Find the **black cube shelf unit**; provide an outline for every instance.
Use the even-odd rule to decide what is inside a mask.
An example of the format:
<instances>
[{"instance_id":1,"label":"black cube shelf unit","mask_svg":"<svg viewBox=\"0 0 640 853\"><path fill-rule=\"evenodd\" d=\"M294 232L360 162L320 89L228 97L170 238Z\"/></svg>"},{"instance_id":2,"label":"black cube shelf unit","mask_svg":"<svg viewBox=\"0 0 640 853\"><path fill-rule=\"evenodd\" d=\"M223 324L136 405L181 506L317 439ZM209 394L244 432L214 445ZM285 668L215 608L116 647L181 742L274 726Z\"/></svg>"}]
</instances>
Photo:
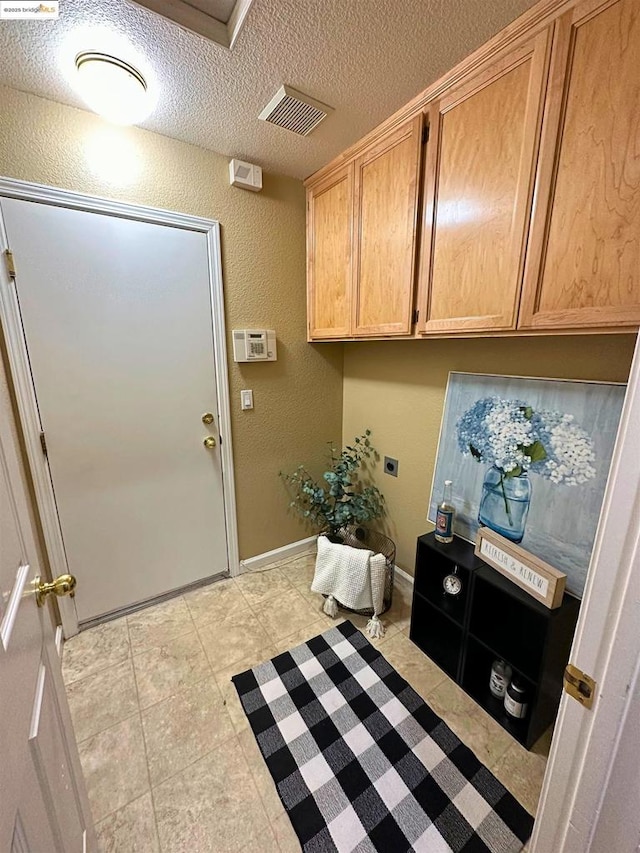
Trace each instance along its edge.
<instances>
[{"instance_id":1,"label":"black cube shelf unit","mask_svg":"<svg viewBox=\"0 0 640 853\"><path fill-rule=\"evenodd\" d=\"M529 749L554 721L561 695L564 669L567 663L580 605L580 600L566 593L560 607L551 611L477 557L473 545L457 537L450 545L438 543L432 533L418 537L410 634L410 639L453 679L519 742ZM490 667L495 659L504 659L526 685L530 696L528 712L524 719L515 719L505 712L502 702L489 692ZM444 592L443 580L454 568L462 583L462 591L454 597Z\"/></svg>"}]
</instances>

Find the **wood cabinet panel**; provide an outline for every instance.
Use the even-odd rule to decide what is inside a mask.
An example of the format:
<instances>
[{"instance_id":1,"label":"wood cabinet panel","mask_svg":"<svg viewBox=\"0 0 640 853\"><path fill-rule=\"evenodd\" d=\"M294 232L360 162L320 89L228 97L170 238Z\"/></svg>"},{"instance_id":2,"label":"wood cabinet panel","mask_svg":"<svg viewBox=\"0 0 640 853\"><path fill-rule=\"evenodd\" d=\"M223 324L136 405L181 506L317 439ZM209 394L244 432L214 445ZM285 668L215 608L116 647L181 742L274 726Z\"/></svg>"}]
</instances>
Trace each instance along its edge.
<instances>
[{"instance_id":1,"label":"wood cabinet panel","mask_svg":"<svg viewBox=\"0 0 640 853\"><path fill-rule=\"evenodd\" d=\"M351 325L353 184L353 164L336 171L321 183L309 190L307 196L307 259L308 333L310 339L340 338L349 336Z\"/></svg>"},{"instance_id":2,"label":"wood cabinet panel","mask_svg":"<svg viewBox=\"0 0 640 853\"><path fill-rule=\"evenodd\" d=\"M524 258L524 254L549 53L550 35L547 31L476 79L450 93L438 104L431 141L437 146L433 202L426 198L424 227L421 266L422 321L419 327L421 332L515 329Z\"/></svg>"},{"instance_id":3,"label":"wood cabinet panel","mask_svg":"<svg viewBox=\"0 0 640 853\"><path fill-rule=\"evenodd\" d=\"M412 321L419 178L422 146L422 113L355 160L356 227L353 317L352 327L354 336L411 334Z\"/></svg>"},{"instance_id":4,"label":"wood cabinet panel","mask_svg":"<svg viewBox=\"0 0 640 853\"><path fill-rule=\"evenodd\" d=\"M587 0L559 21L554 48L550 94L543 133L541 163L520 322L522 328L636 325L640 320L640 4L635 0L622 0L606 3Z\"/></svg>"}]
</instances>

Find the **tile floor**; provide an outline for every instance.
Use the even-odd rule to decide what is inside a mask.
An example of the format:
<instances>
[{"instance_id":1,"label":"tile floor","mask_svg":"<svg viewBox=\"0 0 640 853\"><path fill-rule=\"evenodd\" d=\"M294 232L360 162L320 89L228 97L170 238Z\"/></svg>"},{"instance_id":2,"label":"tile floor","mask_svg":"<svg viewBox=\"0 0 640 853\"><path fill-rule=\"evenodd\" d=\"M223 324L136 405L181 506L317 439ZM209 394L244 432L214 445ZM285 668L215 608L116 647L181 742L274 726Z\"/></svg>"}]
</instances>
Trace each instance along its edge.
<instances>
[{"instance_id":1,"label":"tile floor","mask_svg":"<svg viewBox=\"0 0 640 853\"><path fill-rule=\"evenodd\" d=\"M322 614L322 597L309 592L316 556L309 554L194 591L157 606L83 632L64 645L63 672L91 804L103 853L259 853L300 851L300 847L259 752L230 679L236 674L327 629L336 622ZM531 813L535 811L546 761L547 741L528 752L521 747L408 640L411 592L407 584L396 582L393 606L383 619L387 627L386 636L377 642L387 659L509 789ZM366 618L340 613L364 629Z\"/></svg>"}]
</instances>

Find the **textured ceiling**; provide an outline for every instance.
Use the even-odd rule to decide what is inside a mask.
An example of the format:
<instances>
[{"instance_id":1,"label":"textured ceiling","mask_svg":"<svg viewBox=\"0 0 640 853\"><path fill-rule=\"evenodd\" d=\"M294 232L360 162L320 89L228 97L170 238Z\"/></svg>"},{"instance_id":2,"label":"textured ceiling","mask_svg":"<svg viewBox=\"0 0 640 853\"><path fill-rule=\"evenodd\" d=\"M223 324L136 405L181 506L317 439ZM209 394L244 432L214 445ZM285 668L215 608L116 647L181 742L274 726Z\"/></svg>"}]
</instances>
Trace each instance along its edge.
<instances>
[{"instance_id":1,"label":"textured ceiling","mask_svg":"<svg viewBox=\"0 0 640 853\"><path fill-rule=\"evenodd\" d=\"M0 83L70 105L83 107L63 70L72 68L74 55L81 49L113 50L140 67L158 96L156 108L141 127L261 165L265 170L301 178L309 175L366 133L533 4L533 0L289 0L254 0L234 48L230 51L125 0L62 0L57 22L0 22ZM257 116L283 82L333 107L336 111L306 139L259 120Z\"/></svg>"}]
</instances>

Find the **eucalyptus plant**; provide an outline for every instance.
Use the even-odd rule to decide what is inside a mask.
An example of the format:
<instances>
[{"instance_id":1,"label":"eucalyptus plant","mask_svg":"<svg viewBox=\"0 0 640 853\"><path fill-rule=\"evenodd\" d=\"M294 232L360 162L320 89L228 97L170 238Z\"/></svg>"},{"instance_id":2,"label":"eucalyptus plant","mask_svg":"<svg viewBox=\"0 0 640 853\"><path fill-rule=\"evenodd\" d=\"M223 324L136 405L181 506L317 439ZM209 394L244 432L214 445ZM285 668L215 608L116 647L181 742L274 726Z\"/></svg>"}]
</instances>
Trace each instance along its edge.
<instances>
[{"instance_id":1,"label":"eucalyptus plant","mask_svg":"<svg viewBox=\"0 0 640 853\"><path fill-rule=\"evenodd\" d=\"M383 515L384 511L384 497L375 485L364 485L358 478L358 471L365 460L378 455L370 440L371 430L367 429L364 434L355 438L352 446L346 446L342 451L329 442L329 468L321 475L324 482L315 480L302 464L292 474L279 473L293 494L289 507L322 533L337 535L339 530L347 526L364 524Z\"/></svg>"}]
</instances>

